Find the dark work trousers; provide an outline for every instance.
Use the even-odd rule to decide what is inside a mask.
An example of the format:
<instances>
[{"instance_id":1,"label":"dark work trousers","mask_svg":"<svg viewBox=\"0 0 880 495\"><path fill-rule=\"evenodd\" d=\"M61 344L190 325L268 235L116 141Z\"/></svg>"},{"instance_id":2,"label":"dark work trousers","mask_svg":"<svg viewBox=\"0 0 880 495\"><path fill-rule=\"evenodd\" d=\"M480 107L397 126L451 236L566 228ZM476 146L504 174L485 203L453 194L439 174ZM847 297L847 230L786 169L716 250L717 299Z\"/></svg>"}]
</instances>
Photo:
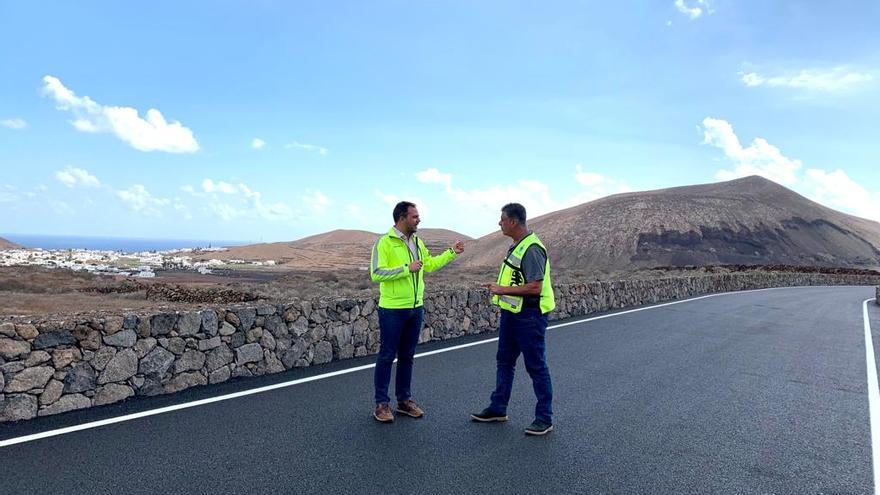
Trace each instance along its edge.
<instances>
[{"instance_id":1,"label":"dark work trousers","mask_svg":"<svg viewBox=\"0 0 880 495\"><path fill-rule=\"evenodd\" d=\"M516 362L521 352L526 369L532 381L537 403L535 410L535 419L552 425L552 386L550 374L545 355L545 337L548 320L546 315L542 314L539 308L524 308L518 313L502 310L498 341L496 387L491 396L490 410L506 415L514 378Z\"/></svg>"},{"instance_id":2,"label":"dark work trousers","mask_svg":"<svg viewBox=\"0 0 880 495\"><path fill-rule=\"evenodd\" d=\"M395 385L396 397L398 401L403 401L411 398L411 384L414 355L422 326L424 311L422 307L404 309L391 309L379 308L380 346L374 373L375 401L378 404L390 402L388 391L393 361L398 358Z\"/></svg>"}]
</instances>

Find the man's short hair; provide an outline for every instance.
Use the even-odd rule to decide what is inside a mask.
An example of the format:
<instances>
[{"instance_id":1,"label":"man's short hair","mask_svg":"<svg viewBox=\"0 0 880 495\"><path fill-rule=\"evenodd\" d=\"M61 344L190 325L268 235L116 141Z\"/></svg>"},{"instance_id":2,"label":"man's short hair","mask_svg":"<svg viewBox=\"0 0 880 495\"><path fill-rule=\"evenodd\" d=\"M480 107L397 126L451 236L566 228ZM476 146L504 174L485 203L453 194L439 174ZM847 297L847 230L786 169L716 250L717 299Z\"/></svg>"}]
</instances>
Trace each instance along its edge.
<instances>
[{"instance_id":1,"label":"man's short hair","mask_svg":"<svg viewBox=\"0 0 880 495\"><path fill-rule=\"evenodd\" d=\"M401 201L396 204L393 213L394 223L407 216L410 207L417 207L414 203L406 201Z\"/></svg>"},{"instance_id":2,"label":"man's short hair","mask_svg":"<svg viewBox=\"0 0 880 495\"><path fill-rule=\"evenodd\" d=\"M503 212L508 219L514 220L520 225L525 226L527 221L526 210L524 206L518 203L509 203L502 207L501 211Z\"/></svg>"}]
</instances>

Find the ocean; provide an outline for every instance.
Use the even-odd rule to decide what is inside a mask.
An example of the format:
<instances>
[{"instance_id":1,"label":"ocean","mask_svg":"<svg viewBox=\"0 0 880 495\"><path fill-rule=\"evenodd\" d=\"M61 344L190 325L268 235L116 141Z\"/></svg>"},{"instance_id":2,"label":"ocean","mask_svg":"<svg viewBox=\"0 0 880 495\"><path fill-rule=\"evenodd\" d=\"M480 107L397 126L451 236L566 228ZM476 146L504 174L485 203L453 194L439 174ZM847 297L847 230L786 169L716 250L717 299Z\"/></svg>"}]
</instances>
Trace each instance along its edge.
<instances>
[{"instance_id":1,"label":"ocean","mask_svg":"<svg viewBox=\"0 0 880 495\"><path fill-rule=\"evenodd\" d=\"M12 234L0 233L0 237L28 248L40 248L48 250L79 249L116 251L127 252L162 251L177 249L193 248L224 247L249 244L253 242L245 241L174 239L158 239L107 237L73 236L40 235L30 234Z\"/></svg>"}]
</instances>

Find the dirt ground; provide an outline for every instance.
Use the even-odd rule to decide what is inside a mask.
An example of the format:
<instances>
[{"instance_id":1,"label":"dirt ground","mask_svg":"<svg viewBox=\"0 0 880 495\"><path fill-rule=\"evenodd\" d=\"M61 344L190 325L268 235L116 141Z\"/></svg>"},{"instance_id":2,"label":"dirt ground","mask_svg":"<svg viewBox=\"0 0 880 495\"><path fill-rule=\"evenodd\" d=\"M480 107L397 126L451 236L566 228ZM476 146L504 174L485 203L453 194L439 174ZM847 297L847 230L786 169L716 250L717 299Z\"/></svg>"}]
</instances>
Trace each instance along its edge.
<instances>
[{"instance_id":1,"label":"dirt ground","mask_svg":"<svg viewBox=\"0 0 880 495\"><path fill-rule=\"evenodd\" d=\"M294 298L369 296L378 291L377 286L371 282L368 272L363 270L312 271L281 269L226 270L204 275L189 271L156 271L157 277L148 279L90 274L85 272L27 266L14 267L0 267L0 316L53 315L97 312L102 311L146 311L160 308L179 309L194 309L215 305L259 300L282 301ZM465 287L476 287L483 282L494 281L494 274L448 269L425 275L428 291Z\"/></svg>"},{"instance_id":2,"label":"dirt ground","mask_svg":"<svg viewBox=\"0 0 880 495\"><path fill-rule=\"evenodd\" d=\"M147 279L98 275L68 270L22 266L18 267L0 267L0 316L35 316L62 315L101 312L148 312L160 309L196 309L210 306L260 300L278 302L294 298L333 297L368 297L377 293L378 289L365 270L306 271L275 268L220 271L207 275L186 271L157 271L157 278ZM667 267L598 276L571 270L557 270L553 272L554 283L592 282L598 280L644 279L752 271L880 274L874 271L850 269L730 265L720 266L676 268ZM427 293L446 289L478 288L481 283L494 281L496 271L490 268L474 270L457 267L448 267L441 271L425 275Z\"/></svg>"}]
</instances>

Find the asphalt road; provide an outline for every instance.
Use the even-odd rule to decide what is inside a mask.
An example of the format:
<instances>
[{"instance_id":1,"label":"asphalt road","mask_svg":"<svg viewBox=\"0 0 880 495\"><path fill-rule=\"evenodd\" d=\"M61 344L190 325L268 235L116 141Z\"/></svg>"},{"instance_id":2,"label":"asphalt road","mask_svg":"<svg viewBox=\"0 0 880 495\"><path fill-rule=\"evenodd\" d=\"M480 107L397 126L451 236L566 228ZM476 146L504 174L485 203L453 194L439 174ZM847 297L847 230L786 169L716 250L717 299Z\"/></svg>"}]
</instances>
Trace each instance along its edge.
<instances>
[{"instance_id":1,"label":"asphalt road","mask_svg":"<svg viewBox=\"0 0 880 495\"><path fill-rule=\"evenodd\" d=\"M874 487L862 301L874 296L873 287L781 289L720 295L551 329L548 334L548 359L553 379L556 430L545 437L526 437L522 429L531 421L535 398L520 359L508 423L480 424L469 422L468 413L485 407L494 382L494 342L418 358L415 366L414 397L428 412L422 420L400 417L390 426L372 420L372 368L251 395L0 448L0 493L451 493L746 493L753 494L871 493ZM371 357L191 390L174 396L130 400L125 403L0 427L0 440L325 373L371 363ZM875 347L880 348L880 307L868 304ZM418 353L463 343L420 346Z\"/></svg>"}]
</instances>

